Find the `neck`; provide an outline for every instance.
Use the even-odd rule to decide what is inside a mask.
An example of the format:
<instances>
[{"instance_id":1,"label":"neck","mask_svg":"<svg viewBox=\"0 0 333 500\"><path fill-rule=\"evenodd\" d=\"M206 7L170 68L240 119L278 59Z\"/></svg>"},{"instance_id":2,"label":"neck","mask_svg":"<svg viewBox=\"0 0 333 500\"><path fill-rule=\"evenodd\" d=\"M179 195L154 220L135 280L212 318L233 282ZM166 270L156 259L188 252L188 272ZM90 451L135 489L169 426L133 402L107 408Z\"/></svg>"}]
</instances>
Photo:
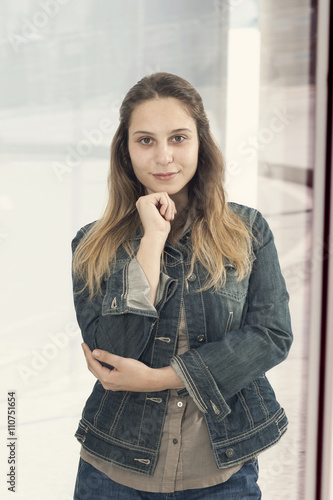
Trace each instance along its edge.
<instances>
[{"instance_id":1,"label":"neck","mask_svg":"<svg viewBox=\"0 0 333 500\"><path fill-rule=\"evenodd\" d=\"M184 211L188 205L188 193L187 186L185 186L182 190L172 195L170 195L170 197L174 202L176 206L177 213L179 213L179 214Z\"/></svg>"},{"instance_id":2,"label":"neck","mask_svg":"<svg viewBox=\"0 0 333 500\"><path fill-rule=\"evenodd\" d=\"M187 204L181 209L177 209L177 214L174 220L171 224L171 230L169 234L168 241L174 246L188 226L191 224L193 218L190 210Z\"/></svg>"}]
</instances>

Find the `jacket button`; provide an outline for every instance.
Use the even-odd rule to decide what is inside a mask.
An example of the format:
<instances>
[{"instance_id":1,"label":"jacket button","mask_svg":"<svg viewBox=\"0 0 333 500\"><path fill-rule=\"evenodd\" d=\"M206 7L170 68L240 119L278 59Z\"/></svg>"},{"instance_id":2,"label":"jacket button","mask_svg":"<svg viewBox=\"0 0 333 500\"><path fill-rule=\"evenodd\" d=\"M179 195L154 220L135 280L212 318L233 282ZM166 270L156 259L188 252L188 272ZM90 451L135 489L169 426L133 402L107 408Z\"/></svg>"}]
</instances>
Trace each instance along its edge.
<instances>
[{"instance_id":1,"label":"jacket button","mask_svg":"<svg viewBox=\"0 0 333 500\"><path fill-rule=\"evenodd\" d=\"M204 336L206 335L200 334L202 335L198 335L196 339L198 342L204 342L206 337Z\"/></svg>"},{"instance_id":2,"label":"jacket button","mask_svg":"<svg viewBox=\"0 0 333 500\"><path fill-rule=\"evenodd\" d=\"M225 453L228 458L229 458L233 457L234 453L234 450L232 448L228 448Z\"/></svg>"},{"instance_id":3,"label":"jacket button","mask_svg":"<svg viewBox=\"0 0 333 500\"><path fill-rule=\"evenodd\" d=\"M196 276L194 273L192 274L188 277L188 281L193 282L195 281L197 277Z\"/></svg>"}]
</instances>

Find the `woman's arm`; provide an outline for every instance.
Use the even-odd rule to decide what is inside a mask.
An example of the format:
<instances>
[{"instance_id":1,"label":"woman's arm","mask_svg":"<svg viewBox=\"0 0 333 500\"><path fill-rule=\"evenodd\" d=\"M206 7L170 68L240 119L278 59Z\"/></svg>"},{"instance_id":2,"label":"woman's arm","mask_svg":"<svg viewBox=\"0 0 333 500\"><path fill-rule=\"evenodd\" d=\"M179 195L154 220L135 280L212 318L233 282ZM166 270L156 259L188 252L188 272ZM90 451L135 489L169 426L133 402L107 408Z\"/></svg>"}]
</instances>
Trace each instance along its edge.
<instances>
[{"instance_id":1,"label":"woman's arm","mask_svg":"<svg viewBox=\"0 0 333 500\"><path fill-rule=\"evenodd\" d=\"M232 330L221 340L205 344L195 349L191 349L183 354L174 356L171 360L171 364L179 377L183 380L189 393L196 402L198 406L217 420L223 419L230 411L227 400L259 378L266 372L281 362L287 357L293 338L288 304L289 298L279 264L278 257L272 233L265 219L257 212L252 230L255 238L253 245L255 260L249 281L248 291L244 314L244 320L238 329ZM209 318L207 318L207 328L209 328Z\"/></svg>"},{"instance_id":2,"label":"woman's arm","mask_svg":"<svg viewBox=\"0 0 333 500\"><path fill-rule=\"evenodd\" d=\"M175 211L174 203L164 193L149 195L138 200L138 208L145 232L138 253L139 265L134 262L130 262L127 255L119 257L118 266L107 279L101 282L101 291L90 300L88 288L84 289L84 282L73 274L73 282L74 302L78 324L82 333L83 340L92 350L97 348L123 356L139 359L148 341L154 323L158 317L158 313L153 304L155 299L158 281L161 276L161 284L165 291L161 304L167 299L167 290L176 284L172 279L160 274L160 253L170 229L170 222L163 217L172 219ZM77 246L89 227L79 231L72 243L73 255ZM131 288L133 272L136 276L136 281L140 282L138 287ZM165 215L160 215L159 210ZM127 341L133 339L132 343Z\"/></svg>"},{"instance_id":3,"label":"woman's arm","mask_svg":"<svg viewBox=\"0 0 333 500\"><path fill-rule=\"evenodd\" d=\"M139 198L136 204L144 230L144 234L141 240L139 248L136 257L148 280L150 287L150 302L154 304L157 292L159 282L161 257L165 243L171 228L171 221L173 220L176 211L174 203L166 193L154 193Z\"/></svg>"},{"instance_id":4,"label":"woman's arm","mask_svg":"<svg viewBox=\"0 0 333 500\"><path fill-rule=\"evenodd\" d=\"M186 387L182 381L171 366L155 369L149 367L143 363L134 359L117 356L106 351L94 350L92 353L86 344L82 344L88 367L91 372L101 383L106 390L117 391L148 392L156 392L168 389L180 389ZM110 369L102 365L101 362L106 363L114 368Z\"/></svg>"},{"instance_id":5,"label":"woman's arm","mask_svg":"<svg viewBox=\"0 0 333 500\"><path fill-rule=\"evenodd\" d=\"M100 381L105 389L116 391L154 392L173 388L177 389L185 387L171 366L155 369L149 367L135 359L119 356L103 350L91 351L86 343L82 344L89 369ZM165 243L171 227L170 222L174 217L176 211L174 203L166 193L155 193L142 197L137 201L137 206L144 231L136 257L148 281L150 289L150 302L154 304L160 280L160 262ZM137 320L132 314L129 319L130 323L137 325ZM113 369L103 366L100 362L110 365ZM126 318L122 317L122 322Z\"/></svg>"}]
</instances>

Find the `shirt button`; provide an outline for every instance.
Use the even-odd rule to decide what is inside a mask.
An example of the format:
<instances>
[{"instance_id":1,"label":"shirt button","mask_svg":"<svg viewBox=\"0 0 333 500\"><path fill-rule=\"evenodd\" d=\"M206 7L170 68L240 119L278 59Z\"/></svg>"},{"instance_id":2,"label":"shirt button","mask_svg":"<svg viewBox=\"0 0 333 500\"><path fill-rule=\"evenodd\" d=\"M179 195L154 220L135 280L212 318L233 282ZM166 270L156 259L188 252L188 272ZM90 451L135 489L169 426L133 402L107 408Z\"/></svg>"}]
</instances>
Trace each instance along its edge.
<instances>
[{"instance_id":1,"label":"shirt button","mask_svg":"<svg viewBox=\"0 0 333 500\"><path fill-rule=\"evenodd\" d=\"M227 457L229 458L233 457L234 453L234 450L231 448L230 448L225 451L227 452L225 452Z\"/></svg>"},{"instance_id":2,"label":"shirt button","mask_svg":"<svg viewBox=\"0 0 333 500\"><path fill-rule=\"evenodd\" d=\"M204 336L206 335L200 334L202 335L198 335L196 339L198 342L204 342L206 337Z\"/></svg>"},{"instance_id":3,"label":"shirt button","mask_svg":"<svg viewBox=\"0 0 333 500\"><path fill-rule=\"evenodd\" d=\"M173 440L173 444L177 444L178 442L178 441L175 437Z\"/></svg>"},{"instance_id":4,"label":"shirt button","mask_svg":"<svg viewBox=\"0 0 333 500\"><path fill-rule=\"evenodd\" d=\"M192 274L188 277L188 281L193 282L195 281L197 277L196 276L194 273Z\"/></svg>"},{"instance_id":5,"label":"shirt button","mask_svg":"<svg viewBox=\"0 0 333 500\"><path fill-rule=\"evenodd\" d=\"M183 403L179 401L177 404L178 407L182 407L183 405Z\"/></svg>"}]
</instances>

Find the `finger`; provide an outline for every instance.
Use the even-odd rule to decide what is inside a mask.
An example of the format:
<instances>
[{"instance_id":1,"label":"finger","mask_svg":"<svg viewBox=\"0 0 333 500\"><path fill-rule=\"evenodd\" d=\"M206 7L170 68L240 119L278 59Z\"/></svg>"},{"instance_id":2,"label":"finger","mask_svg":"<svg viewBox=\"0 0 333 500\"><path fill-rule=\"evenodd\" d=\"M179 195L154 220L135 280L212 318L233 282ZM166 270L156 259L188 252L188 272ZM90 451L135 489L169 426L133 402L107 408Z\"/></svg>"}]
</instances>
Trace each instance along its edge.
<instances>
[{"instance_id":1,"label":"finger","mask_svg":"<svg viewBox=\"0 0 333 500\"><path fill-rule=\"evenodd\" d=\"M85 355L87 359L95 361L98 359L100 362L104 362L112 366L116 366L113 364L116 363L117 359L121 358L121 357L110 353L107 351L102 350L98 349L94 349L94 351L91 351L89 347L86 343L82 343L82 347Z\"/></svg>"},{"instance_id":2,"label":"finger","mask_svg":"<svg viewBox=\"0 0 333 500\"><path fill-rule=\"evenodd\" d=\"M87 345L83 343L82 346L83 350L86 360L89 371L91 371L96 378L99 378L99 370L101 366L99 362L92 356L92 352L91 351Z\"/></svg>"},{"instance_id":3,"label":"finger","mask_svg":"<svg viewBox=\"0 0 333 500\"><path fill-rule=\"evenodd\" d=\"M92 357L93 355L94 359L100 361L98 362L103 362L113 367L116 367L121 357L111 353L110 352L98 349L96 349L92 352Z\"/></svg>"},{"instance_id":4,"label":"finger","mask_svg":"<svg viewBox=\"0 0 333 500\"><path fill-rule=\"evenodd\" d=\"M161 205L159 209L160 213L164 218L164 219L168 221L173 220L176 212L175 204L174 203L167 193L162 193L159 200L160 205Z\"/></svg>"},{"instance_id":5,"label":"finger","mask_svg":"<svg viewBox=\"0 0 333 500\"><path fill-rule=\"evenodd\" d=\"M86 344L82 344L82 345L86 359L88 368L89 370L96 378L102 382L103 381L110 375L111 371L109 368L102 366L100 362L93 356L93 354L89 348ZM105 351L100 351L103 352Z\"/></svg>"},{"instance_id":6,"label":"finger","mask_svg":"<svg viewBox=\"0 0 333 500\"><path fill-rule=\"evenodd\" d=\"M170 198L170 203L169 203L166 211L164 215L165 220L169 221L174 220L176 209L175 211L175 206L173 201Z\"/></svg>"},{"instance_id":7,"label":"finger","mask_svg":"<svg viewBox=\"0 0 333 500\"><path fill-rule=\"evenodd\" d=\"M159 205L158 209L160 213L164 218L167 211L169 203L169 200L166 194L164 193L157 193L158 197L157 200Z\"/></svg>"},{"instance_id":8,"label":"finger","mask_svg":"<svg viewBox=\"0 0 333 500\"><path fill-rule=\"evenodd\" d=\"M88 368L94 375L102 384L104 388L112 390L112 385L110 386L106 385L111 383L110 376L114 378L115 373L118 372L117 367L119 367L120 363L123 358L120 356L110 353L107 351L96 349L92 352L86 344L82 344L85 354L88 366ZM102 365L101 363L104 363L114 368L112 369Z\"/></svg>"}]
</instances>

